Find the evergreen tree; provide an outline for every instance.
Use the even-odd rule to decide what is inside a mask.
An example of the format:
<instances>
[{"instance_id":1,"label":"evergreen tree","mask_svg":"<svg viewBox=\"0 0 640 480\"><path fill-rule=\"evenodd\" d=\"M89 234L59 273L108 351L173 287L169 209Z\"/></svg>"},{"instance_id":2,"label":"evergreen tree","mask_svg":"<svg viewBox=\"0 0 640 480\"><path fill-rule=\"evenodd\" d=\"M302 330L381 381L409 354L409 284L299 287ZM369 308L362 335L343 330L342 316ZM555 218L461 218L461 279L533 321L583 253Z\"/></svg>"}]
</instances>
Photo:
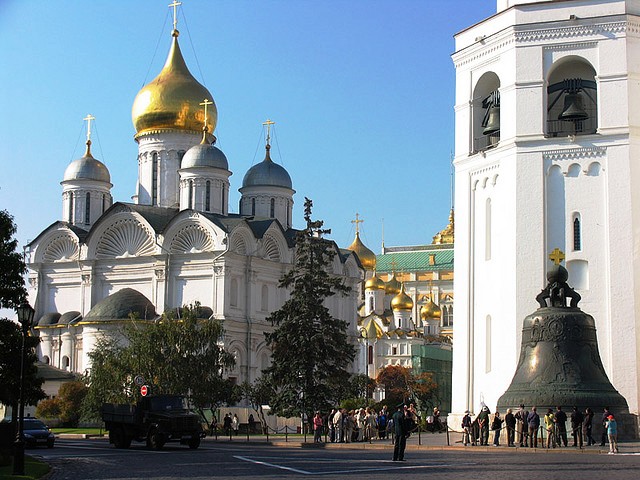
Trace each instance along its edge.
<instances>
[{"instance_id":1,"label":"evergreen tree","mask_svg":"<svg viewBox=\"0 0 640 480\"><path fill-rule=\"evenodd\" d=\"M355 347L348 342L347 321L332 317L325 303L326 299L336 294L346 295L350 289L331 272L333 259L337 248L335 244L322 238L322 234L329 234L330 230L323 229L323 221L312 220L312 201L305 197L304 212L306 228L296 234L296 255L292 269L284 274L279 283L280 288L290 289L290 297L279 310L272 313L267 319L275 327L272 333L266 334L266 340L272 351L272 365L264 371L275 392L270 403L273 413L288 417L299 415L304 411L310 419L314 410L326 411L339 402L342 394L348 390L347 384L350 376L347 370L355 356Z\"/></svg>"},{"instance_id":2,"label":"evergreen tree","mask_svg":"<svg viewBox=\"0 0 640 480\"><path fill-rule=\"evenodd\" d=\"M24 280L23 276L26 272L26 266L22 255L16 251L18 243L17 239L13 238L16 231L16 227L13 221L13 217L5 210L0 210L0 263L2 266L0 269L0 308L14 309L26 300L26 290L24 286Z\"/></svg>"}]
</instances>

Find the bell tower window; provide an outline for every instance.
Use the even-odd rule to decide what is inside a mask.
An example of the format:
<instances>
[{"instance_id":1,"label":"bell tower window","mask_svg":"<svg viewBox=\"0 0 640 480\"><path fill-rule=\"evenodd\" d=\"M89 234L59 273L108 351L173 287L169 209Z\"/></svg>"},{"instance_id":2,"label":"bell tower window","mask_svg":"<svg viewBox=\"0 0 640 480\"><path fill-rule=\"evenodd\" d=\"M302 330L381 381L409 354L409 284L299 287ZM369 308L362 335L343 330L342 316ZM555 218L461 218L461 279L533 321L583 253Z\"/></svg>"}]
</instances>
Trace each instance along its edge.
<instances>
[{"instance_id":1,"label":"bell tower window","mask_svg":"<svg viewBox=\"0 0 640 480\"><path fill-rule=\"evenodd\" d=\"M581 239L582 235L581 234L581 223L580 214L576 213L573 220L573 250L578 251L582 250Z\"/></svg>"},{"instance_id":2,"label":"bell tower window","mask_svg":"<svg viewBox=\"0 0 640 480\"><path fill-rule=\"evenodd\" d=\"M472 114L473 122L471 132L471 153L483 151L496 146L500 139L501 122L500 111L500 80L496 74L492 72L486 72L478 81L474 89L472 104Z\"/></svg>"},{"instance_id":3,"label":"bell tower window","mask_svg":"<svg viewBox=\"0 0 640 480\"><path fill-rule=\"evenodd\" d=\"M91 201L91 197L89 192L86 193L85 215L85 219L84 223L88 225L89 223L90 225L90 215Z\"/></svg>"}]
</instances>

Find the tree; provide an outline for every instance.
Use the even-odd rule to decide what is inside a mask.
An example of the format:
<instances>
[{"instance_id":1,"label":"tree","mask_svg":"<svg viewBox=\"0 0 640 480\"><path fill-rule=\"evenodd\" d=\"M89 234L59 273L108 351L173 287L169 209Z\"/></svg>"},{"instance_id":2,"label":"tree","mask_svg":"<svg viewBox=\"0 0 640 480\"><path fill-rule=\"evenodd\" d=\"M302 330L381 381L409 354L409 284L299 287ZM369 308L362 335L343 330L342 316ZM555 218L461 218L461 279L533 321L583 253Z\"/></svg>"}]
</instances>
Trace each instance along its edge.
<instances>
[{"instance_id":1,"label":"tree","mask_svg":"<svg viewBox=\"0 0 640 480\"><path fill-rule=\"evenodd\" d=\"M101 339L89 356L91 360L91 371L84 381L90 386L84 405L84 413L87 418L99 418L100 408L103 402L120 403L134 403L139 397L139 390L134 383L135 376L142 376L153 393L165 393L187 395L195 407L201 411L208 405L225 401L232 401L237 394L237 388L222 377L224 369L233 366L235 359L220 345L223 335L223 328L220 320L198 319L198 304L181 308L181 318L176 318L169 312L164 314L159 322L144 322L134 319L126 323L119 336L112 336Z\"/></svg>"},{"instance_id":2,"label":"tree","mask_svg":"<svg viewBox=\"0 0 640 480\"><path fill-rule=\"evenodd\" d=\"M336 294L346 295L350 289L337 277L330 273L332 261L336 251L335 244L321 237L331 231L322 228L324 222L312 219L312 201L305 197L304 212L306 228L296 234L296 256L292 268L280 278L279 287L291 290L290 297L279 310L272 313L267 319L275 327L273 332L266 334L266 341L272 352L272 364L264 372L275 391L270 405L275 414L289 417L317 410L325 411L338 403L350 376L346 369L355 358L355 347L348 342L347 322L333 317L325 305L325 300Z\"/></svg>"},{"instance_id":3,"label":"tree","mask_svg":"<svg viewBox=\"0 0 640 480\"><path fill-rule=\"evenodd\" d=\"M263 406L269 404L275 393L273 385L269 381L269 376L263 376L259 378L252 384L245 382L242 386L243 397L247 400L259 416L263 431L267 428L267 423Z\"/></svg>"},{"instance_id":4,"label":"tree","mask_svg":"<svg viewBox=\"0 0 640 480\"><path fill-rule=\"evenodd\" d=\"M5 210L0 210L0 265L3 265L0 269L0 308L14 309L26 300L27 296L23 277L26 272L26 266L22 255L16 251L18 243L17 239L13 238L16 232L16 227L13 221L13 217Z\"/></svg>"},{"instance_id":5,"label":"tree","mask_svg":"<svg viewBox=\"0 0 640 480\"><path fill-rule=\"evenodd\" d=\"M17 420L20 385L20 366L23 336L21 326L14 322L7 319L0 319L0 403L12 406L13 421ZM42 389L43 379L37 376L37 355L35 350L40 340L39 337L28 335L25 340L25 347L26 351L24 379L25 391L25 405L34 405L46 397Z\"/></svg>"},{"instance_id":6,"label":"tree","mask_svg":"<svg viewBox=\"0 0 640 480\"><path fill-rule=\"evenodd\" d=\"M434 394L438 387L431 373L425 372L418 374L414 374L410 368L394 365L390 365L381 370L377 377L376 381L385 387L385 399L384 403L391 407L401 403L415 402L419 410L423 411L430 405Z\"/></svg>"},{"instance_id":7,"label":"tree","mask_svg":"<svg viewBox=\"0 0 640 480\"><path fill-rule=\"evenodd\" d=\"M58 418L63 422L64 426L71 427L77 427L81 416L81 409L83 401L87 393L87 387L82 381L70 381L62 384L59 389L58 394L55 398L44 400L38 404L36 411L36 415L47 419L54 418Z\"/></svg>"}]
</instances>

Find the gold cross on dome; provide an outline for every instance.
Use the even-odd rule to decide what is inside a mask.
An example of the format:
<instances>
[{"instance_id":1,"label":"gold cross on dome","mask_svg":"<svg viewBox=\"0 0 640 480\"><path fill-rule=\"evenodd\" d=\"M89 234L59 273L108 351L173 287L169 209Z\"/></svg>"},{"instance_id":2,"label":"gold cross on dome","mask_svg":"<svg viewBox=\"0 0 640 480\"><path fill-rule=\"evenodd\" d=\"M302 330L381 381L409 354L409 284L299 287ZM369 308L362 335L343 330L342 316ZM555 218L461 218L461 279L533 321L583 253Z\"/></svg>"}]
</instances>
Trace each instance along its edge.
<instances>
[{"instance_id":1,"label":"gold cross on dome","mask_svg":"<svg viewBox=\"0 0 640 480\"><path fill-rule=\"evenodd\" d=\"M391 265L393 274L395 274L397 265L395 258L392 258L392 262L391 260L390 265Z\"/></svg>"},{"instance_id":2,"label":"gold cross on dome","mask_svg":"<svg viewBox=\"0 0 640 480\"><path fill-rule=\"evenodd\" d=\"M364 222L364 220L361 220L358 213L356 213L356 219L351 221L351 223L355 224L356 232L357 235L359 232L359 224Z\"/></svg>"},{"instance_id":3,"label":"gold cross on dome","mask_svg":"<svg viewBox=\"0 0 640 480\"><path fill-rule=\"evenodd\" d=\"M177 31L177 7L181 5L182 5L182 3L175 0L172 2L174 3L168 4L169 8L173 8L173 29Z\"/></svg>"},{"instance_id":4,"label":"gold cross on dome","mask_svg":"<svg viewBox=\"0 0 640 480\"><path fill-rule=\"evenodd\" d=\"M203 102L199 103L200 106L204 106L204 126L207 127L207 122L208 118L207 113L207 109L208 105L212 105L214 103L206 98L205 98Z\"/></svg>"},{"instance_id":5,"label":"gold cross on dome","mask_svg":"<svg viewBox=\"0 0 640 480\"><path fill-rule=\"evenodd\" d=\"M87 121L87 141L90 141L91 131L91 121L96 119L95 118L93 115L89 114L82 120Z\"/></svg>"},{"instance_id":6,"label":"gold cross on dome","mask_svg":"<svg viewBox=\"0 0 640 480\"><path fill-rule=\"evenodd\" d=\"M565 254L560 249L556 248L550 253L549 258L556 265L560 265L560 264L565 258Z\"/></svg>"},{"instance_id":7,"label":"gold cross on dome","mask_svg":"<svg viewBox=\"0 0 640 480\"><path fill-rule=\"evenodd\" d=\"M270 130L272 125L275 125L275 122L274 122L269 119L266 120L266 121L261 124L267 127L267 134L266 141L268 145L270 141Z\"/></svg>"}]
</instances>

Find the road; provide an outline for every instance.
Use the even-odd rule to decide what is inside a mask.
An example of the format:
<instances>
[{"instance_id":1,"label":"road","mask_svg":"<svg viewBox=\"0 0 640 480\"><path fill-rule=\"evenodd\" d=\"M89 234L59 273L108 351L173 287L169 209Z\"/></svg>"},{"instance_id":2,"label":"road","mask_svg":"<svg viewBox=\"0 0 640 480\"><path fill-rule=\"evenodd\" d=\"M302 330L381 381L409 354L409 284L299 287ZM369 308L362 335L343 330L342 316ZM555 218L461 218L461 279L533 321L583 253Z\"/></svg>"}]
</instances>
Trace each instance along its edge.
<instances>
[{"instance_id":1,"label":"road","mask_svg":"<svg viewBox=\"0 0 640 480\"><path fill-rule=\"evenodd\" d=\"M555 452L526 453L504 448L486 451L472 450L407 450L406 462L391 462L389 449L335 448L293 448L260 444L204 442L198 450L191 450L184 446L168 445L161 451L147 450L142 444L126 450L118 450L109 445L107 440L58 440L54 449L29 449L28 454L40 457L51 464L54 470L48 480L127 479L232 479L236 480L248 478L301 479L315 478L384 479L401 477L405 480L423 479L427 476L438 479L455 479L466 478L494 480L575 479L596 478L617 479L637 479L640 467L640 455L632 454L612 455L563 451Z\"/></svg>"}]
</instances>

